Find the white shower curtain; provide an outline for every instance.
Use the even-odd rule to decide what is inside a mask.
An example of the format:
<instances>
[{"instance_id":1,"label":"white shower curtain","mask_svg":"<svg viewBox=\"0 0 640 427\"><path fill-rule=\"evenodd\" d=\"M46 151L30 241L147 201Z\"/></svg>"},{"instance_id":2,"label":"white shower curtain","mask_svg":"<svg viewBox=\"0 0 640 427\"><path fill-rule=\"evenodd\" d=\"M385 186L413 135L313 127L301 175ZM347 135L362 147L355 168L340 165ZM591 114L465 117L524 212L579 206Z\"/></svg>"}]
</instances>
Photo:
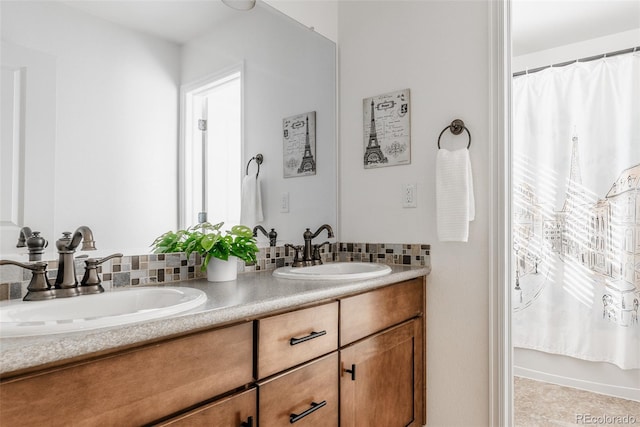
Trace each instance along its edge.
<instances>
[{"instance_id":1,"label":"white shower curtain","mask_svg":"<svg viewBox=\"0 0 640 427\"><path fill-rule=\"evenodd\" d=\"M640 325L639 321L640 281L640 53L636 52L554 68L513 78L513 226L514 240L513 257L515 269L511 283L513 308L512 319L514 346L570 356L592 361L610 362L624 369L640 368Z\"/></svg>"}]
</instances>

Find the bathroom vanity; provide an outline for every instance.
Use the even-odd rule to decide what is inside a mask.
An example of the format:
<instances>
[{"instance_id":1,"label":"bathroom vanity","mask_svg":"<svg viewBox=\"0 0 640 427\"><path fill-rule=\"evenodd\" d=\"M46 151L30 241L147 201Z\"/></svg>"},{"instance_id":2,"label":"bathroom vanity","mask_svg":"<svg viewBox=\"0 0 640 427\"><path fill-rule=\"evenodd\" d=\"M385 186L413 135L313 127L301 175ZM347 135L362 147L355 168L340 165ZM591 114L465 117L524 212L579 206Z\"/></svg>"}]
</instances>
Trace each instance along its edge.
<instances>
[{"instance_id":1,"label":"bathroom vanity","mask_svg":"<svg viewBox=\"0 0 640 427\"><path fill-rule=\"evenodd\" d=\"M206 290L210 300L202 307L180 316L116 328L62 335L57 337L3 339L1 355L9 363L3 369L0 385L0 422L4 425L180 425L261 426L298 424L307 426L422 425L426 423L425 366L425 291L428 269L394 266L391 274L373 279L350 282L312 282L272 278L271 272L240 274L237 281L217 284L198 280L179 283ZM30 356L37 360L29 362L15 359Z\"/></svg>"}]
</instances>

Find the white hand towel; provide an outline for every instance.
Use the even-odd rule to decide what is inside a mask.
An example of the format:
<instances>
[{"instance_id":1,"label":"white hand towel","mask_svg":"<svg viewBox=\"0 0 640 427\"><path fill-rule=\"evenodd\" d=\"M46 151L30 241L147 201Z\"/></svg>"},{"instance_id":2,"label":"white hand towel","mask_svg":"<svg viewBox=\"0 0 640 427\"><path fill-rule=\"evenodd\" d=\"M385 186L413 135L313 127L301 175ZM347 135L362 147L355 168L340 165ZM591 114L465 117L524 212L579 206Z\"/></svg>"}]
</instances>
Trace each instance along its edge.
<instances>
[{"instance_id":1,"label":"white hand towel","mask_svg":"<svg viewBox=\"0 0 640 427\"><path fill-rule=\"evenodd\" d=\"M437 219L437 231L439 241L450 241L467 242L469 233L469 222L475 219L475 206L471 165L468 148L451 151L443 149L438 150L436 161L436 197Z\"/></svg>"},{"instance_id":2,"label":"white hand towel","mask_svg":"<svg viewBox=\"0 0 640 427\"><path fill-rule=\"evenodd\" d=\"M241 206L241 224L251 227L264 220L262 206L260 183L260 180L254 174L244 176L242 183Z\"/></svg>"}]
</instances>

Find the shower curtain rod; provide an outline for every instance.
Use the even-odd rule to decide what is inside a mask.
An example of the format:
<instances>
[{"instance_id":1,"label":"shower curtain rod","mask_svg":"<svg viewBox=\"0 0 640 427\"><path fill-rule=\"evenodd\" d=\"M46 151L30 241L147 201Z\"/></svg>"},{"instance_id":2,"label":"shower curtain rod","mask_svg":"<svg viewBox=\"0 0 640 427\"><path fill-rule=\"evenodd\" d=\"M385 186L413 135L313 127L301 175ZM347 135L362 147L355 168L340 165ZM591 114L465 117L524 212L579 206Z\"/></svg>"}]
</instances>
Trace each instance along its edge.
<instances>
[{"instance_id":1,"label":"shower curtain rod","mask_svg":"<svg viewBox=\"0 0 640 427\"><path fill-rule=\"evenodd\" d=\"M636 52L640 52L640 47L635 47L626 49L608 53L592 56L550 65L534 68L529 70L521 71L513 73L513 77L516 77L524 75L530 74L541 71L548 68L557 67L561 67L569 65L574 63L581 62L587 62L608 57L611 57L623 54Z\"/></svg>"}]
</instances>

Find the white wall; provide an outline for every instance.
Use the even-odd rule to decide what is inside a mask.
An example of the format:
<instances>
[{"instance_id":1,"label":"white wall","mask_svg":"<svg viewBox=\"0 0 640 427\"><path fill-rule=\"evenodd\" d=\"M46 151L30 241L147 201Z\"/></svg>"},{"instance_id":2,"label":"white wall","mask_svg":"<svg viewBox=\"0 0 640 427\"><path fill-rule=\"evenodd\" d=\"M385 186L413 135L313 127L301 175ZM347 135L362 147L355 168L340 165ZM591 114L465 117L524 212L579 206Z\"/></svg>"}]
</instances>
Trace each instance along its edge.
<instances>
[{"instance_id":1,"label":"white wall","mask_svg":"<svg viewBox=\"0 0 640 427\"><path fill-rule=\"evenodd\" d=\"M488 252L489 204L489 54L488 1L382 1L339 2L338 17L339 21L340 201L340 240L357 242L410 242L431 244L432 272L428 278L427 293L427 407L429 426L489 426ZM441 243L437 241L434 173L438 133L455 118L463 118L473 137L471 153L476 201L476 220L471 223L469 243ZM362 98L405 88L411 88L412 160L411 165L364 170L362 165L363 147ZM400 196L402 183L418 183L417 209L402 209ZM448 148L466 144L466 137L455 138L445 135L441 143Z\"/></svg>"},{"instance_id":2,"label":"white wall","mask_svg":"<svg viewBox=\"0 0 640 427\"><path fill-rule=\"evenodd\" d=\"M175 227L177 220L176 196L178 95L180 65L179 46L128 30L58 3L48 2L2 2L2 39L53 56L56 61L56 124L55 139L41 142L55 145L55 157L45 160L54 163L55 199L53 203L43 203L37 207L54 218L53 234L44 235L50 242L50 250L62 231L74 231L80 224L92 227L98 248L119 250L129 247L147 247L158 234ZM38 230L39 224L24 224ZM29 194L30 198L38 198L39 194Z\"/></svg>"},{"instance_id":3,"label":"white wall","mask_svg":"<svg viewBox=\"0 0 640 427\"><path fill-rule=\"evenodd\" d=\"M237 18L219 26L213 31L184 45L182 57L182 83L186 85L244 61L244 148L242 164L238 168L244 175L247 161L261 152L265 158L260 170L264 217L263 227L277 229L279 243L302 243L302 235L306 227L314 229L325 223L336 226L336 179L335 106L336 100L335 77L335 44L268 6L259 5L248 13L239 14ZM283 179L283 153L282 120L287 117L316 110L316 175ZM289 192L289 213L281 213L279 201L283 192ZM256 167L254 162L249 170L255 173ZM267 242L266 237L260 236L259 242ZM245 224L252 227L256 224Z\"/></svg>"}]
</instances>

